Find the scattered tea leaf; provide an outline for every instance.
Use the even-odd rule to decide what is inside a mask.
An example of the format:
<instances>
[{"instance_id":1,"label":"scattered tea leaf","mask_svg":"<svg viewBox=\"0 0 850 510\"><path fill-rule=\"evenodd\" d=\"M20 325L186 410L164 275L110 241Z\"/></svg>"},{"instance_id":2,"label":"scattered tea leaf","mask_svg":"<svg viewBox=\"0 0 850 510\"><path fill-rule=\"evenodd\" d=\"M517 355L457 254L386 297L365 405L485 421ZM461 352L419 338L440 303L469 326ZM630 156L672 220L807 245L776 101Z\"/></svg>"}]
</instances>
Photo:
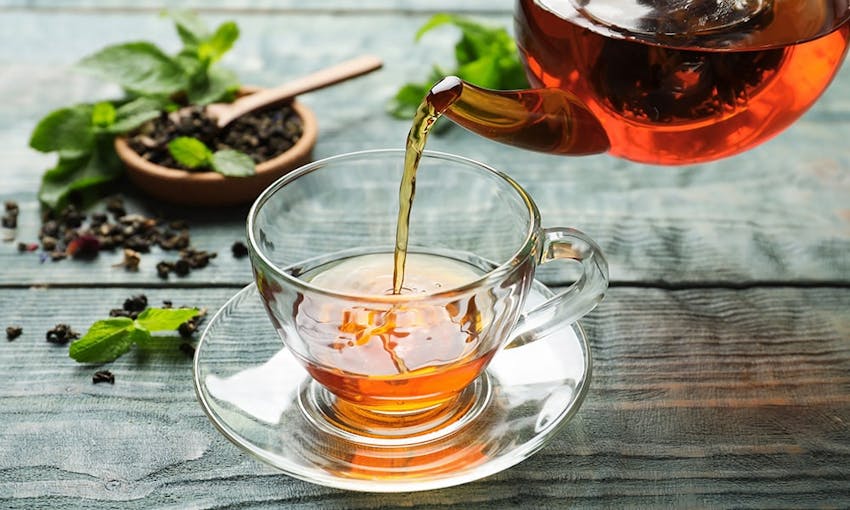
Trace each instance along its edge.
<instances>
[{"instance_id":1,"label":"scattered tea leaf","mask_svg":"<svg viewBox=\"0 0 850 510\"><path fill-rule=\"evenodd\" d=\"M222 175L234 177L243 177L255 174L255 164L253 159L249 156L241 152L233 150L222 150L214 153L212 157L211 165L214 170Z\"/></svg>"},{"instance_id":2,"label":"scattered tea leaf","mask_svg":"<svg viewBox=\"0 0 850 510\"><path fill-rule=\"evenodd\" d=\"M20 326L7 326L6 329L6 337L8 341L13 341L19 337L23 332L23 328Z\"/></svg>"},{"instance_id":3,"label":"scattered tea leaf","mask_svg":"<svg viewBox=\"0 0 850 510\"><path fill-rule=\"evenodd\" d=\"M245 257L249 255L249 251L247 246L243 242L239 241L235 241L231 247L231 251L234 258L240 259Z\"/></svg>"},{"instance_id":4,"label":"scattered tea leaf","mask_svg":"<svg viewBox=\"0 0 850 510\"><path fill-rule=\"evenodd\" d=\"M125 300L122 306L122 310L129 312L143 312L147 308L148 302L147 296L144 294L137 294L139 295L134 295L126 299Z\"/></svg>"},{"instance_id":5,"label":"scattered tea leaf","mask_svg":"<svg viewBox=\"0 0 850 510\"><path fill-rule=\"evenodd\" d=\"M92 380L93 384L105 383L114 384L115 378L113 374L108 370L101 370L103 371L98 371L93 374Z\"/></svg>"},{"instance_id":6,"label":"scattered tea leaf","mask_svg":"<svg viewBox=\"0 0 850 510\"><path fill-rule=\"evenodd\" d=\"M45 338L48 343L59 345L66 345L69 341L78 339L79 335L69 324L61 323L56 325L46 332Z\"/></svg>"}]
</instances>

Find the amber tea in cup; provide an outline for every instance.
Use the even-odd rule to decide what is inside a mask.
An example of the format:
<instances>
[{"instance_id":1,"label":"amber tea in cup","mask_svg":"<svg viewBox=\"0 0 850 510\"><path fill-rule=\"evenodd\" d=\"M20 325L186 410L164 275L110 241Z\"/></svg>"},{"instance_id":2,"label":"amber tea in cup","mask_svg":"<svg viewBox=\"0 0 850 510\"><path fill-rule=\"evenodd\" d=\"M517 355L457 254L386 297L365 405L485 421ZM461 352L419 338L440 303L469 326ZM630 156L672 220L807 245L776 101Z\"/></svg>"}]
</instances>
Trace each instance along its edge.
<instances>
[{"instance_id":1,"label":"amber tea in cup","mask_svg":"<svg viewBox=\"0 0 850 510\"><path fill-rule=\"evenodd\" d=\"M372 409L395 411L405 411L438 405L454 397L474 379L496 351L491 346L488 352L479 352L480 336L493 321L492 301L487 295L473 294L467 300L451 299L440 303L407 301L405 297L427 294L457 287L476 280L484 274L480 268L450 257L424 254L411 254L407 261L408 273L400 299L386 308L371 306L338 307L331 301L312 297L299 304L296 321L302 326L301 332L317 342L331 339L333 370L307 361L307 370L321 384L344 399ZM368 254L349 258L320 267L301 277L314 285L354 294L387 296L392 294L392 258L387 254Z\"/></svg>"},{"instance_id":2,"label":"amber tea in cup","mask_svg":"<svg viewBox=\"0 0 850 510\"><path fill-rule=\"evenodd\" d=\"M370 437L406 438L444 432L483 401L487 392L486 365L506 344L531 342L539 332L575 321L594 307L607 289L607 266L596 244L580 232L567 228L543 229L534 202L513 180L488 166L457 156L425 152L418 169L416 200L410 217L405 276L400 292L393 292L393 261L398 203L398 182L404 157L402 150L363 151L318 161L280 179L258 198L249 214L248 231L254 275L267 312L285 345L313 377L301 406L316 425L338 432ZM531 311L520 313L537 265L558 258L579 262L583 276L572 286Z\"/></svg>"}]
</instances>

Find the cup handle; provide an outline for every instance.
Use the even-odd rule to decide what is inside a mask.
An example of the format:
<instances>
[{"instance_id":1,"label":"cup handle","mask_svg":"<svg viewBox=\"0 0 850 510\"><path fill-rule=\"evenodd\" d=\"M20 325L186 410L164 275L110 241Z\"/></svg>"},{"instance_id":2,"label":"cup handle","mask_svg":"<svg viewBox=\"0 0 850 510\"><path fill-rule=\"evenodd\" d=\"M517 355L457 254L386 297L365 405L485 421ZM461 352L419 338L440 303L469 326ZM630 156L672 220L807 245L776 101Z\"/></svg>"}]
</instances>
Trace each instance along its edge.
<instances>
[{"instance_id":1,"label":"cup handle","mask_svg":"<svg viewBox=\"0 0 850 510\"><path fill-rule=\"evenodd\" d=\"M595 308L603 298L608 287L608 265L598 245L581 231L569 228L551 228L543 230L544 244L538 264L541 265L554 260L571 260L579 262L582 268L582 274L572 285L541 304L521 315L505 348L515 348L532 342L564 324L571 324Z\"/></svg>"}]
</instances>

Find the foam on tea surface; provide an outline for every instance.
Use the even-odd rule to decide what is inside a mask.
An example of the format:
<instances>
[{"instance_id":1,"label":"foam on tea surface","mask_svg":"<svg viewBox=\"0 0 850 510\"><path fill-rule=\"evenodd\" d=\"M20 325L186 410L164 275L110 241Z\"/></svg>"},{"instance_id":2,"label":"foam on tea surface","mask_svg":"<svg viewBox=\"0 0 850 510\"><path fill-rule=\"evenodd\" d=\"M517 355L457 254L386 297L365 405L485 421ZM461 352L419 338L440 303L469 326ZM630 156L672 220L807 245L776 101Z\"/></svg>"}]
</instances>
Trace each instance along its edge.
<instances>
[{"instance_id":1,"label":"foam on tea surface","mask_svg":"<svg viewBox=\"0 0 850 510\"><path fill-rule=\"evenodd\" d=\"M375 296L393 294L393 255L389 253L381 253L358 256L334 262L332 266L326 265L309 280L316 286L347 294ZM407 256L405 278L399 294L403 295L418 294L429 294L455 288L474 281L484 273L473 266L453 259L417 253L412 253Z\"/></svg>"}]
</instances>

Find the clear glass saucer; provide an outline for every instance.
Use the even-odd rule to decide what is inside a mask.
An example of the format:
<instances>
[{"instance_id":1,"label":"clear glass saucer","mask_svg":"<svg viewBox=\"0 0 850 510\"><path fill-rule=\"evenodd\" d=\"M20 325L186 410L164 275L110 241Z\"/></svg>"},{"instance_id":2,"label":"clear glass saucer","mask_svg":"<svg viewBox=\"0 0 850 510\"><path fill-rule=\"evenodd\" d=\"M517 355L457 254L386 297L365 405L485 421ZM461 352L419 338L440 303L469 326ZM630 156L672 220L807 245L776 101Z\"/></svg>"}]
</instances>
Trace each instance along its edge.
<instances>
[{"instance_id":1,"label":"clear glass saucer","mask_svg":"<svg viewBox=\"0 0 850 510\"><path fill-rule=\"evenodd\" d=\"M376 492L403 492L441 488L469 482L507 469L534 454L574 415L587 393L592 363L584 332L579 324L565 324L535 341L500 351L475 385L479 401L470 407L469 415L453 423L450 432L423 434L420 440L398 444L391 440L384 442L359 437L338 429L334 424L316 422L316 414L308 411L320 390L294 358L286 350L268 318L254 283L237 292L212 318L199 343L194 360L194 383L199 402L215 426L230 440L254 456L289 475L316 484L352 490ZM531 307L553 295L550 289L535 281L525 306Z\"/></svg>"}]
</instances>

